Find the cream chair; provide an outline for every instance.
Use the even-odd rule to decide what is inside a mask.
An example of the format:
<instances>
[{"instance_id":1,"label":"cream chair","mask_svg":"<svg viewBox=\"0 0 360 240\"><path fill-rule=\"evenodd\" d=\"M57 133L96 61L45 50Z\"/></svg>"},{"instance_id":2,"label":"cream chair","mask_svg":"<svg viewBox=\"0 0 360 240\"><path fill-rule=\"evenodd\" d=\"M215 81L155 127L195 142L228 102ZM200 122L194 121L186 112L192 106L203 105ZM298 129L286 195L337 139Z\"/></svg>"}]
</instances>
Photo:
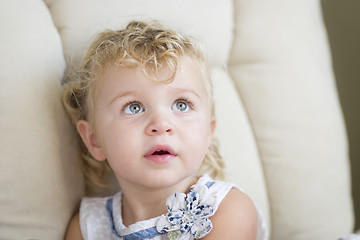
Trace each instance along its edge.
<instances>
[{"instance_id":1,"label":"cream chair","mask_svg":"<svg viewBox=\"0 0 360 240\"><path fill-rule=\"evenodd\" d=\"M60 84L66 64L69 60L78 63L89 42L98 32L108 28L116 29L122 28L131 20L157 20L173 28L196 37L206 47L212 67L218 122L217 134L221 142L221 151L227 165L227 180L233 181L245 189L263 210L273 240L319 240L336 239L353 231L353 216L346 136L332 70L328 44L321 13L320 0L272 0L268 1L250 0L134 0L130 1L108 0L13 0L2 2L0 9L0 110L0 151L1 155L0 182L0 239L62 239L69 219L77 209L80 199L84 194L84 183L76 149L76 139L60 100Z\"/></svg>"}]
</instances>

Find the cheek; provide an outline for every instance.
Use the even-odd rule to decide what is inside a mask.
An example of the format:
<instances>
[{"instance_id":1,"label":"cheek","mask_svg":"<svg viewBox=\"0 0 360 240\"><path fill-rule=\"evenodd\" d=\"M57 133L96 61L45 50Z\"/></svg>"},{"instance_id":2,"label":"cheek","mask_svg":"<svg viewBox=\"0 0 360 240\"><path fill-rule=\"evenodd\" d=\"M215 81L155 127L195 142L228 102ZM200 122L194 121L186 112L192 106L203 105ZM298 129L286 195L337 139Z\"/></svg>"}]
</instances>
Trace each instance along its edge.
<instances>
[{"instance_id":1,"label":"cheek","mask_svg":"<svg viewBox=\"0 0 360 240\"><path fill-rule=\"evenodd\" d=\"M141 157L140 151L141 147L140 146L140 142L137 137L133 135L128 133L127 131L124 131L120 134L114 135L107 140L106 149L105 150L108 162L115 173L122 175L127 173L133 167L136 162L133 158L137 158Z\"/></svg>"},{"instance_id":2,"label":"cheek","mask_svg":"<svg viewBox=\"0 0 360 240\"><path fill-rule=\"evenodd\" d=\"M102 137L103 142L103 146L108 159L108 160L112 160L108 158L117 158L125 156L129 152L129 148L130 149L138 147L133 145L137 143L138 142L134 140L135 136L129 129L121 129L109 128L107 129L111 129L105 133Z\"/></svg>"},{"instance_id":3,"label":"cheek","mask_svg":"<svg viewBox=\"0 0 360 240\"><path fill-rule=\"evenodd\" d=\"M211 141L211 133L210 124L206 121L199 121L198 124L192 126L188 133L187 139L183 142L188 142L188 146L191 148L192 152L196 152L199 157L201 156L201 157L205 156Z\"/></svg>"}]
</instances>

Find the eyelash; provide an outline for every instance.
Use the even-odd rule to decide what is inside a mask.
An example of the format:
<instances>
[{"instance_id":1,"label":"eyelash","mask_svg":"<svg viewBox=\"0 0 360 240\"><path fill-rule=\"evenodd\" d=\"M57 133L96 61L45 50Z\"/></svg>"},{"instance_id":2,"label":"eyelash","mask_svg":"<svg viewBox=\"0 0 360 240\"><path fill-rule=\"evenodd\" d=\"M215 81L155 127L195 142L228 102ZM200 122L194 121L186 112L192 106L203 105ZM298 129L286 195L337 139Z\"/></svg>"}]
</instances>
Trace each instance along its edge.
<instances>
[{"instance_id":1,"label":"eyelash","mask_svg":"<svg viewBox=\"0 0 360 240\"><path fill-rule=\"evenodd\" d=\"M143 105L138 101L134 100L130 101L129 101L124 104L121 110L123 113L127 107L133 104L139 104L143 109Z\"/></svg>"},{"instance_id":2,"label":"eyelash","mask_svg":"<svg viewBox=\"0 0 360 240\"><path fill-rule=\"evenodd\" d=\"M179 102L184 102L192 109L194 109L194 105L188 98L184 97L181 97L177 99L174 102L174 103ZM133 101L129 101L124 104L121 110L123 113L127 107L133 104L138 104L143 108L144 108L142 104L139 101L135 100L131 100Z\"/></svg>"},{"instance_id":3,"label":"eyelash","mask_svg":"<svg viewBox=\"0 0 360 240\"><path fill-rule=\"evenodd\" d=\"M182 98L178 98L174 103L179 102L184 102L192 109L194 109L194 105L189 99L185 97L180 97Z\"/></svg>"}]
</instances>

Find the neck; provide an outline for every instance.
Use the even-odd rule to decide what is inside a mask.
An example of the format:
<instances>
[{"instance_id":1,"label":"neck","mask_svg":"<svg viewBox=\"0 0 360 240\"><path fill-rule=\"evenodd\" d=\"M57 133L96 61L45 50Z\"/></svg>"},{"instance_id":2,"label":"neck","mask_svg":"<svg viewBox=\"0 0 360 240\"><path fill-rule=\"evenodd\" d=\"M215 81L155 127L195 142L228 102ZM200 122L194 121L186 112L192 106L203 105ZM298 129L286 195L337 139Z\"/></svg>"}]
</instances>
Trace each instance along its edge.
<instances>
[{"instance_id":1,"label":"neck","mask_svg":"<svg viewBox=\"0 0 360 240\"><path fill-rule=\"evenodd\" d=\"M134 186L134 184L120 184L123 193L122 198L122 217L124 225L128 226L137 222L153 218L159 216L167 212L166 205L166 201L167 197L176 192L187 192L192 185L198 180L194 177L190 177L177 184L176 186L172 186L167 188L153 188L149 189L144 187Z\"/></svg>"}]
</instances>

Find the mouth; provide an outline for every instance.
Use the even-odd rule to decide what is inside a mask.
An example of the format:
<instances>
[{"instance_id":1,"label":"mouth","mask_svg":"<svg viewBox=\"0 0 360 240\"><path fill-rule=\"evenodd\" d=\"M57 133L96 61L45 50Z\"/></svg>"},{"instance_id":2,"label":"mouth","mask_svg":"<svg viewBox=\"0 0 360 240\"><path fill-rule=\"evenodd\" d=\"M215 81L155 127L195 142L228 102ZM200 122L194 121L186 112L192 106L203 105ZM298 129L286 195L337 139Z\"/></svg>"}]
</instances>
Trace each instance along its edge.
<instances>
[{"instance_id":1,"label":"mouth","mask_svg":"<svg viewBox=\"0 0 360 240\"><path fill-rule=\"evenodd\" d=\"M156 145L147 152L147 154L145 154L145 158L153 162L158 163L167 163L176 157L177 155L173 149L169 146L165 145Z\"/></svg>"},{"instance_id":2,"label":"mouth","mask_svg":"<svg viewBox=\"0 0 360 240\"><path fill-rule=\"evenodd\" d=\"M156 151L150 155L164 155L171 154L167 151L165 150L160 150Z\"/></svg>"}]
</instances>

